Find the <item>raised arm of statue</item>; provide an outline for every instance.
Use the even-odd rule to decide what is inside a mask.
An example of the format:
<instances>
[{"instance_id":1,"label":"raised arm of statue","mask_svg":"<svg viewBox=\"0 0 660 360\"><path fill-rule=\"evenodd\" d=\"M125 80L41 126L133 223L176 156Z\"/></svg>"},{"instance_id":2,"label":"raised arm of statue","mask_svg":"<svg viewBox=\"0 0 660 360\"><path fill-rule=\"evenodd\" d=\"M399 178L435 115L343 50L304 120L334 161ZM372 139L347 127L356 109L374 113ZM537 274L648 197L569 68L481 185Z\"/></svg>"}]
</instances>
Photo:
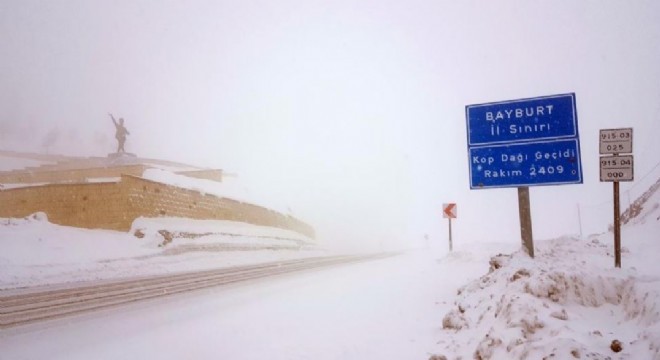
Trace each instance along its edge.
<instances>
[{"instance_id":1,"label":"raised arm of statue","mask_svg":"<svg viewBox=\"0 0 660 360\"><path fill-rule=\"evenodd\" d=\"M110 116L112 120L116 127L118 125L117 122L111 113L109 113L109 117Z\"/></svg>"}]
</instances>

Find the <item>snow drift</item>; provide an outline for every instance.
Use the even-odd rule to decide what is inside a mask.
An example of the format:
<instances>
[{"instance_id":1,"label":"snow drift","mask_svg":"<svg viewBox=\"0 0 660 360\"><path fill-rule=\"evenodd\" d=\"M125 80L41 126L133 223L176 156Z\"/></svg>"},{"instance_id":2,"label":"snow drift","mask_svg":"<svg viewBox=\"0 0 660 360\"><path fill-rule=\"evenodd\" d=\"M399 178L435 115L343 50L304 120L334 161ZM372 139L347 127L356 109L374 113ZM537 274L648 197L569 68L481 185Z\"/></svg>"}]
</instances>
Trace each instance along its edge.
<instances>
[{"instance_id":1,"label":"snow drift","mask_svg":"<svg viewBox=\"0 0 660 360\"><path fill-rule=\"evenodd\" d=\"M565 359L577 358L598 359L660 359L660 269L657 265L657 257L648 254L660 254L660 212L658 204L660 196L657 192L640 204L645 209L623 229L622 269L614 268L612 234L607 233L584 239L566 237L536 243L536 258L532 259L523 251L491 257L489 273L459 289L453 308L442 319L443 336L437 353L448 358L479 359Z\"/></svg>"}]
</instances>

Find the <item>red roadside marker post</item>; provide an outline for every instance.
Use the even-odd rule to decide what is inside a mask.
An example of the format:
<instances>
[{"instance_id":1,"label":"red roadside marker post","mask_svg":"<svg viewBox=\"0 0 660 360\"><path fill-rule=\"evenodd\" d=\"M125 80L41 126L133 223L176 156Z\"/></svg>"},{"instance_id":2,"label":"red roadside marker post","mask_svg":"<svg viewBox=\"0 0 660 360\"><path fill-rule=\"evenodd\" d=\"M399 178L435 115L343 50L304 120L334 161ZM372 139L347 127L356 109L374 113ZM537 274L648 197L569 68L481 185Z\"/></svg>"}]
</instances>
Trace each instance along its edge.
<instances>
[{"instance_id":1,"label":"red roadside marker post","mask_svg":"<svg viewBox=\"0 0 660 360\"><path fill-rule=\"evenodd\" d=\"M451 222L452 218L456 218L457 216L457 210L456 203L446 203L444 204L443 205L443 218L447 218L448 219L449 229L449 252L453 251L452 234Z\"/></svg>"}]
</instances>

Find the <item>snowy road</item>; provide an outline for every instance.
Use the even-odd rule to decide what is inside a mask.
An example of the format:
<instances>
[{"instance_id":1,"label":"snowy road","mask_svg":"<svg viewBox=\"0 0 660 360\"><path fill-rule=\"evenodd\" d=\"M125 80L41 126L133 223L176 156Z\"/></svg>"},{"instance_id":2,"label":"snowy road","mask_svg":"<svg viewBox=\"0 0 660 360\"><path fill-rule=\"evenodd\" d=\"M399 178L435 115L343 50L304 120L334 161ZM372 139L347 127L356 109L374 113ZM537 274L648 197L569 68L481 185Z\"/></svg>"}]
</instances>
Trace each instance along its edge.
<instances>
[{"instance_id":1,"label":"snowy road","mask_svg":"<svg viewBox=\"0 0 660 360\"><path fill-rule=\"evenodd\" d=\"M158 297L270 276L327 266L378 259L396 255L393 253L356 256L339 256L317 257L267 263L261 264L157 276L118 280L106 282L96 282L59 286L30 288L17 290L0 291L0 329L107 307Z\"/></svg>"},{"instance_id":2,"label":"snowy road","mask_svg":"<svg viewBox=\"0 0 660 360\"><path fill-rule=\"evenodd\" d=\"M224 286L82 314L67 318L2 330L0 337L1 359L34 359L46 357L50 359L142 359L146 358L175 359L187 358L206 359L379 359L428 358L441 333L441 317L450 307L457 288L469 279L478 277L488 270L457 254L440 260L429 252L417 252L384 259Z\"/></svg>"}]
</instances>

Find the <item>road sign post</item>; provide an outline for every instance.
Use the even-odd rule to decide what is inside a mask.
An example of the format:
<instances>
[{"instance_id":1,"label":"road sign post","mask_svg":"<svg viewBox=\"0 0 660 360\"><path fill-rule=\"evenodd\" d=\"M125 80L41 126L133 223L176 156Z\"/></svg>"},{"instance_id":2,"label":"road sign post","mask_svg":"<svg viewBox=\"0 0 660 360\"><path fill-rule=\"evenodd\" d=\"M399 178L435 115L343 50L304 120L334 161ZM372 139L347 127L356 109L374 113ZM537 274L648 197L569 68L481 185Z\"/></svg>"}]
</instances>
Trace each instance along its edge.
<instances>
[{"instance_id":1,"label":"road sign post","mask_svg":"<svg viewBox=\"0 0 660 360\"><path fill-rule=\"evenodd\" d=\"M533 236L530 205L529 188L525 186L526 187L518 187L519 216L520 222L522 243L529 256L533 258L534 256Z\"/></svg>"},{"instance_id":2,"label":"road sign post","mask_svg":"<svg viewBox=\"0 0 660 360\"><path fill-rule=\"evenodd\" d=\"M613 185L613 192L614 214L614 237L615 259L615 267L621 268L621 246L620 223L620 209L619 186L619 182L614 180Z\"/></svg>"},{"instance_id":3,"label":"road sign post","mask_svg":"<svg viewBox=\"0 0 660 360\"><path fill-rule=\"evenodd\" d=\"M633 128L620 128L616 129L600 129L599 154L618 154L633 153L632 148Z\"/></svg>"},{"instance_id":4,"label":"road sign post","mask_svg":"<svg viewBox=\"0 0 660 360\"><path fill-rule=\"evenodd\" d=\"M456 218L457 216L457 208L455 203L447 203L443 204L443 217L448 219L449 229L449 252L453 251L452 232L451 222L452 218Z\"/></svg>"},{"instance_id":5,"label":"road sign post","mask_svg":"<svg viewBox=\"0 0 660 360\"><path fill-rule=\"evenodd\" d=\"M634 160L633 155L618 155L624 153L632 153L633 128L619 128L617 129L601 129L599 140L599 154L612 156L600 156L600 182L613 182L613 188L614 222L613 226L615 261L615 267L621 268L621 242L620 219L620 194L619 181L634 181Z\"/></svg>"},{"instance_id":6,"label":"road sign post","mask_svg":"<svg viewBox=\"0 0 660 360\"><path fill-rule=\"evenodd\" d=\"M634 177L634 159L632 155L617 155L610 156L600 156L600 178L601 182L606 182L611 181L615 182L624 181L633 181Z\"/></svg>"},{"instance_id":7,"label":"road sign post","mask_svg":"<svg viewBox=\"0 0 660 360\"><path fill-rule=\"evenodd\" d=\"M449 238L449 251L452 252L453 250L452 234L451 219L450 217L448 220Z\"/></svg>"},{"instance_id":8,"label":"road sign post","mask_svg":"<svg viewBox=\"0 0 660 360\"><path fill-rule=\"evenodd\" d=\"M468 138L468 151L471 189L518 187L519 210L522 244L530 256L534 256L529 194L529 186L546 185L578 184L583 182L582 177L575 93L566 94L465 106Z\"/></svg>"}]
</instances>

